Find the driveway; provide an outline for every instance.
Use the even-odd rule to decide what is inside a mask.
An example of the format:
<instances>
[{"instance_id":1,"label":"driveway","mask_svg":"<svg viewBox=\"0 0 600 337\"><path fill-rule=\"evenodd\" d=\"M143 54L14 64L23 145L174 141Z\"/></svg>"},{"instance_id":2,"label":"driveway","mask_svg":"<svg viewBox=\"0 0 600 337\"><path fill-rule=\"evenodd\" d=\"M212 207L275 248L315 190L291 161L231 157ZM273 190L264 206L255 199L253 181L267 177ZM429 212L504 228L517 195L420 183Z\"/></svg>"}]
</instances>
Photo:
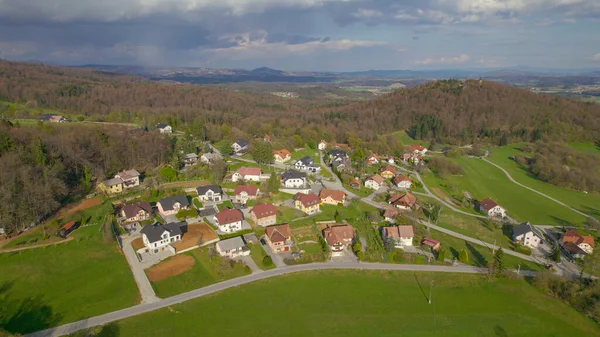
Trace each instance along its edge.
<instances>
[{"instance_id":1,"label":"driveway","mask_svg":"<svg viewBox=\"0 0 600 337\"><path fill-rule=\"evenodd\" d=\"M161 215L162 219L164 220L165 224L171 223L175 223L179 222L176 215L172 215L164 216Z\"/></svg>"},{"instance_id":2,"label":"driveway","mask_svg":"<svg viewBox=\"0 0 600 337\"><path fill-rule=\"evenodd\" d=\"M249 254L248 256L244 256L236 258L235 260L244 262L251 270L253 274L263 272L263 270L259 268L257 264L255 262Z\"/></svg>"},{"instance_id":3,"label":"driveway","mask_svg":"<svg viewBox=\"0 0 600 337\"><path fill-rule=\"evenodd\" d=\"M287 266L284 261L284 259L282 255L281 254L277 254L272 251L268 245L264 244L262 244L263 240L261 240L261 245L267 254L271 257L273 262L277 268L281 268Z\"/></svg>"},{"instance_id":4,"label":"driveway","mask_svg":"<svg viewBox=\"0 0 600 337\"><path fill-rule=\"evenodd\" d=\"M136 283L140 292L142 304L147 304L159 301L159 299L156 295L144 271L142 264L140 264L134 251L130 243L138 236L126 236L122 237L123 247L123 252L126 258L134 277Z\"/></svg>"}]
</instances>

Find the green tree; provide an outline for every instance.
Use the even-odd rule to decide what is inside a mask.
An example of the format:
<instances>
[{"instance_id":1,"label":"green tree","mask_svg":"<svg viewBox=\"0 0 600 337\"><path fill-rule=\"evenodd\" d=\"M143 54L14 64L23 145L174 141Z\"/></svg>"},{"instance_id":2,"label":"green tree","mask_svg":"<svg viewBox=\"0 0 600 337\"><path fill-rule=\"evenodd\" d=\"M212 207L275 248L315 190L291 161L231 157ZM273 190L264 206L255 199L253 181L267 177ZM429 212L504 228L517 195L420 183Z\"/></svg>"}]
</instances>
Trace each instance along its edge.
<instances>
[{"instance_id":1,"label":"green tree","mask_svg":"<svg viewBox=\"0 0 600 337\"><path fill-rule=\"evenodd\" d=\"M295 135L292 137L293 145L297 148L299 148L304 146L304 142L300 136L299 135Z\"/></svg>"},{"instance_id":2,"label":"green tree","mask_svg":"<svg viewBox=\"0 0 600 337\"><path fill-rule=\"evenodd\" d=\"M167 182L171 182L176 180L177 178L177 171L171 167L167 166L162 168L158 171L162 179Z\"/></svg>"},{"instance_id":3,"label":"green tree","mask_svg":"<svg viewBox=\"0 0 600 337\"><path fill-rule=\"evenodd\" d=\"M36 137L32 144L31 149L32 158L34 162L35 163L42 166L46 166L48 163L48 155L46 145L40 137Z\"/></svg>"},{"instance_id":4,"label":"green tree","mask_svg":"<svg viewBox=\"0 0 600 337\"><path fill-rule=\"evenodd\" d=\"M446 254L446 250L443 248L442 248L438 251L436 259L439 262L444 262L445 260Z\"/></svg>"},{"instance_id":5,"label":"green tree","mask_svg":"<svg viewBox=\"0 0 600 337\"><path fill-rule=\"evenodd\" d=\"M459 261L460 261L465 264L469 264L468 263L469 258L468 253L466 249L461 249L459 253L459 258L458 256Z\"/></svg>"},{"instance_id":6,"label":"green tree","mask_svg":"<svg viewBox=\"0 0 600 337\"><path fill-rule=\"evenodd\" d=\"M560 262L561 260L561 255L560 250L557 244L555 244L554 247L554 251L552 256L552 260L556 262Z\"/></svg>"},{"instance_id":7,"label":"green tree","mask_svg":"<svg viewBox=\"0 0 600 337\"><path fill-rule=\"evenodd\" d=\"M251 148L251 153L254 160L259 163L269 163L273 162L273 151L272 146L270 142L265 142L261 140L253 141Z\"/></svg>"},{"instance_id":8,"label":"green tree","mask_svg":"<svg viewBox=\"0 0 600 337\"><path fill-rule=\"evenodd\" d=\"M384 247L387 252L393 252L395 248L395 243L393 239L388 239L390 238L386 239L384 243Z\"/></svg>"},{"instance_id":9,"label":"green tree","mask_svg":"<svg viewBox=\"0 0 600 337\"><path fill-rule=\"evenodd\" d=\"M264 257L262 261L263 265L264 265L268 267L268 266L272 266L273 265L273 261L271 257L267 255L267 256Z\"/></svg>"},{"instance_id":10,"label":"green tree","mask_svg":"<svg viewBox=\"0 0 600 337\"><path fill-rule=\"evenodd\" d=\"M280 185L280 181L277 176L275 172L276 171L272 171L268 182L268 189L270 193L277 193L279 189Z\"/></svg>"},{"instance_id":11,"label":"green tree","mask_svg":"<svg viewBox=\"0 0 600 337\"><path fill-rule=\"evenodd\" d=\"M359 253L357 252L362 251L362 244L360 242L356 242L352 247L352 249L355 253Z\"/></svg>"},{"instance_id":12,"label":"green tree","mask_svg":"<svg viewBox=\"0 0 600 337\"><path fill-rule=\"evenodd\" d=\"M84 192L85 193L89 193L91 190L91 171L89 166L84 164L83 171L81 178L81 185Z\"/></svg>"},{"instance_id":13,"label":"green tree","mask_svg":"<svg viewBox=\"0 0 600 337\"><path fill-rule=\"evenodd\" d=\"M358 259L360 260L364 260L365 256L363 251L360 251L356 254Z\"/></svg>"},{"instance_id":14,"label":"green tree","mask_svg":"<svg viewBox=\"0 0 600 337\"><path fill-rule=\"evenodd\" d=\"M224 140L224 141L220 143L218 149L220 153L224 156L228 156L232 154L232 150L231 145L232 145L231 141L227 140Z\"/></svg>"},{"instance_id":15,"label":"green tree","mask_svg":"<svg viewBox=\"0 0 600 337\"><path fill-rule=\"evenodd\" d=\"M492 275L496 277L500 277L504 271L503 258L504 253L502 248L499 248L495 253L493 259L494 257L494 260L492 266L492 272L491 270Z\"/></svg>"}]
</instances>

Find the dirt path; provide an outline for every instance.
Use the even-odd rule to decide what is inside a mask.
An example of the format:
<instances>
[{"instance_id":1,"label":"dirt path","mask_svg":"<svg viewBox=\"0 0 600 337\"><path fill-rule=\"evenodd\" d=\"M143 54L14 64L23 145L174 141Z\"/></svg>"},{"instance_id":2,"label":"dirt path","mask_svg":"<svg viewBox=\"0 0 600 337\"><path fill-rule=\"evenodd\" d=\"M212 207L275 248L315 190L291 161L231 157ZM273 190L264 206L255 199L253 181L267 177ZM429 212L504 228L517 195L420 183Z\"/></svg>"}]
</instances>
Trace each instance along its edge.
<instances>
[{"instance_id":1,"label":"dirt path","mask_svg":"<svg viewBox=\"0 0 600 337\"><path fill-rule=\"evenodd\" d=\"M49 246L61 244L68 242L74 239L72 238L74 237L68 237L67 239L55 242L30 246L24 247L5 249L0 249L0 253L7 253L32 249Z\"/></svg>"},{"instance_id":2,"label":"dirt path","mask_svg":"<svg viewBox=\"0 0 600 337\"><path fill-rule=\"evenodd\" d=\"M103 200L99 197L92 197L94 198L85 199L73 204L67 205L59 210L54 218L59 219L64 217L89 208L102 204Z\"/></svg>"}]
</instances>

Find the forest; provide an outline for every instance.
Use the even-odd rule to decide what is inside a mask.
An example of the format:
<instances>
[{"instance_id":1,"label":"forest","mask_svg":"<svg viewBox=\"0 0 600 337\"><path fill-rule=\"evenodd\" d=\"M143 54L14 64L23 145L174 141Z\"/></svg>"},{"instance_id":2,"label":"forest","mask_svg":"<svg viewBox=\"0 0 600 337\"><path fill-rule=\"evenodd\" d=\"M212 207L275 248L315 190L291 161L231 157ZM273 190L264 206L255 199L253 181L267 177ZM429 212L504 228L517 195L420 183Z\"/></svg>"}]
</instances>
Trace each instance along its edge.
<instances>
[{"instance_id":1,"label":"forest","mask_svg":"<svg viewBox=\"0 0 600 337\"><path fill-rule=\"evenodd\" d=\"M4 228L8 233L23 229L16 227L35 223L54 213L61 205L73 198L80 198L91 191L95 182L126 168L135 168L141 172L152 170L170 160L172 151L169 140L157 133L145 132L132 133L123 127L112 127L69 125L53 125L49 124L20 126L3 120L0 125L0 228Z\"/></svg>"}]
</instances>

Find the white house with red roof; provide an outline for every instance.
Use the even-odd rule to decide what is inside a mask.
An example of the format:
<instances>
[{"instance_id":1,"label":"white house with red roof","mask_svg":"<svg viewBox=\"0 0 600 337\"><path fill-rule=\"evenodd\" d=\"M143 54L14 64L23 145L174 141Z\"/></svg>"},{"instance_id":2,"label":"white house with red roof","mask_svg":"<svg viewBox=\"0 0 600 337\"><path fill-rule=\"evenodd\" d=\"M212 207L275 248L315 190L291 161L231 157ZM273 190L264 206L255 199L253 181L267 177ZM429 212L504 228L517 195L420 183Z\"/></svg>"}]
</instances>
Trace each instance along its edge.
<instances>
[{"instance_id":1,"label":"white house with red roof","mask_svg":"<svg viewBox=\"0 0 600 337\"><path fill-rule=\"evenodd\" d=\"M418 144L412 144L414 145L410 145L407 147L407 151L412 154L421 156L425 155L428 151L428 149Z\"/></svg>"},{"instance_id":2,"label":"white house with red roof","mask_svg":"<svg viewBox=\"0 0 600 337\"><path fill-rule=\"evenodd\" d=\"M242 230L243 217L242 212L236 209L224 209L217 213L214 217L215 223L218 227L219 231L223 233L231 233Z\"/></svg>"},{"instance_id":3,"label":"white house with red roof","mask_svg":"<svg viewBox=\"0 0 600 337\"><path fill-rule=\"evenodd\" d=\"M413 246L413 242L414 234L413 226L393 226L391 227L384 227L382 231L382 235L384 240L392 240L394 243L394 247L399 248L403 248L409 246Z\"/></svg>"},{"instance_id":4,"label":"white house with red roof","mask_svg":"<svg viewBox=\"0 0 600 337\"><path fill-rule=\"evenodd\" d=\"M373 153L368 156L367 156L365 160L368 165L375 165L379 164L380 160L379 154Z\"/></svg>"},{"instance_id":5,"label":"white house with red roof","mask_svg":"<svg viewBox=\"0 0 600 337\"><path fill-rule=\"evenodd\" d=\"M321 140L321 141L318 145L318 149L322 151L326 149L328 144L325 140Z\"/></svg>"},{"instance_id":6,"label":"white house with red roof","mask_svg":"<svg viewBox=\"0 0 600 337\"><path fill-rule=\"evenodd\" d=\"M244 181L252 181L259 182L261 178L262 172L260 168L241 167L236 171L232 174L231 179L233 182Z\"/></svg>"},{"instance_id":7,"label":"white house with red roof","mask_svg":"<svg viewBox=\"0 0 600 337\"><path fill-rule=\"evenodd\" d=\"M367 178L364 183L365 187L375 190L377 190L383 185L384 181L383 177L381 177L378 173Z\"/></svg>"},{"instance_id":8,"label":"white house with red roof","mask_svg":"<svg viewBox=\"0 0 600 337\"><path fill-rule=\"evenodd\" d=\"M257 186L249 185L239 185L235 187L234 192L234 201L242 204L246 204L248 200L253 200L257 199L258 196L260 191L258 187Z\"/></svg>"},{"instance_id":9,"label":"white house with red roof","mask_svg":"<svg viewBox=\"0 0 600 337\"><path fill-rule=\"evenodd\" d=\"M402 174L400 174L396 176L393 181L394 183L397 187L407 189L412 187L412 179Z\"/></svg>"},{"instance_id":10,"label":"white house with red roof","mask_svg":"<svg viewBox=\"0 0 600 337\"><path fill-rule=\"evenodd\" d=\"M479 209L489 217L497 217L502 218L506 217L506 210L496 203L496 202L489 198L486 198L479 203Z\"/></svg>"}]
</instances>

